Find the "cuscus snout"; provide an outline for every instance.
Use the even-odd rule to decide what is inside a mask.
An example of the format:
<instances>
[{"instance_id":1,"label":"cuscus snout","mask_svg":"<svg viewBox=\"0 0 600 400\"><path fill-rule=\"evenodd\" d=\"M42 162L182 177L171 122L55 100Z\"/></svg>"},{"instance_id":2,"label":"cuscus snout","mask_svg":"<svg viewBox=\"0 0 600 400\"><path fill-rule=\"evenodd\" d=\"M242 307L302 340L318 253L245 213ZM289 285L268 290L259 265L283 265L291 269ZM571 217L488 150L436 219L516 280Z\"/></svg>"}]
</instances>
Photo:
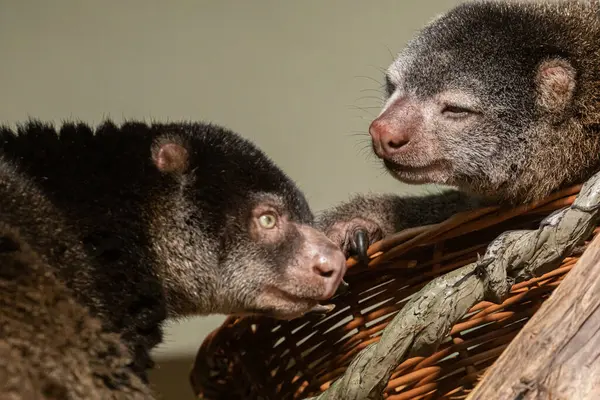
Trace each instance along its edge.
<instances>
[{"instance_id":1,"label":"cuscus snout","mask_svg":"<svg viewBox=\"0 0 600 400\"><path fill-rule=\"evenodd\" d=\"M302 281L314 288L314 299L320 301L329 299L335 295L343 281L343 278L346 272L346 260L344 255L338 246L337 246L321 232L313 228L304 225L300 229L305 238L302 260L298 264L299 269L297 272Z\"/></svg>"}]
</instances>

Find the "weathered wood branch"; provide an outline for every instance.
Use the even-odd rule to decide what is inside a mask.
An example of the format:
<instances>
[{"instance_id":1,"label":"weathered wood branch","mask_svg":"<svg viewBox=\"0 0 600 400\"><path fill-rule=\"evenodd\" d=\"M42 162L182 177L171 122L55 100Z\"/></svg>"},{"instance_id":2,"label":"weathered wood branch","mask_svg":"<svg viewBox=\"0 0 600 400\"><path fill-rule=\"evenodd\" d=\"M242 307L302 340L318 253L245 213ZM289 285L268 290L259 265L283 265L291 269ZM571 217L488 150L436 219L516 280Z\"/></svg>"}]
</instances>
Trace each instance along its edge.
<instances>
[{"instance_id":1,"label":"weathered wood branch","mask_svg":"<svg viewBox=\"0 0 600 400\"><path fill-rule=\"evenodd\" d=\"M476 389L469 395L468 400L508 399L532 400L561 399L585 400L600 399L600 236L595 238L582 257L549 299L542 306L514 339L496 362L488 371Z\"/></svg>"},{"instance_id":2,"label":"weathered wood branch","mask_svg":"<svg viewBox=\"0 0 600 400\"><path fill-rule=\"evenodd\" d=\"M483 300L502 302L507 296L513 283L542 275L557 267L572 250L591 235L599 220L600 194L600 172L590 179L582 188L578 197L571 206L554 213L543 220L538 229L506 232L491 243L483 257L476 262L432 280L405 305L385 329L380 341L365 348L351 363L343 376L331 385L329 389L311 400L347 400L380 399L393 370L408 357L428 354L436 349L455 323L474 305Z\"/></svg>"}]
</instances>

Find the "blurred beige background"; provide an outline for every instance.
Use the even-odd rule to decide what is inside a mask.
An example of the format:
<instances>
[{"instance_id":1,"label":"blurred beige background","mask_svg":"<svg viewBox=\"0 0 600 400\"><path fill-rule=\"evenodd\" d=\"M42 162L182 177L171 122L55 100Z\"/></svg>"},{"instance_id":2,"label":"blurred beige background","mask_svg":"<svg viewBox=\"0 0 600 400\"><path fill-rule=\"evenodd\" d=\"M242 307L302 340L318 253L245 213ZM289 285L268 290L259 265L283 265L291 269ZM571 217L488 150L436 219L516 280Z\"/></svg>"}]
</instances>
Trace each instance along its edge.
<instances>
[{"instance_id":1,"label":"blurred beige background","mask_svg":"<svg viewBox=\"0 0 600 400\"><path fill-rule=\"evenodd\" d=\"M419 27L457 2L449 0L252 0L131 0L125 1L113 0L0 0L0 123L14 123L30 116L58 122L71 118L97 123L107 116L117 121L133 118L170 120L199 119L222 124L255 141L302 187L316 211L343 200L354 192L417 191L415 187L402 186L389 178L371 155L366 133L370 120L378 111L382 74L394 55ZM156 387L166 400L193 398L188 382L188 372L196 351L205 336L223 320L219 315L169 323L164 344L155 352L159 365L151 377Z\"/></svg>"}]
</instances>

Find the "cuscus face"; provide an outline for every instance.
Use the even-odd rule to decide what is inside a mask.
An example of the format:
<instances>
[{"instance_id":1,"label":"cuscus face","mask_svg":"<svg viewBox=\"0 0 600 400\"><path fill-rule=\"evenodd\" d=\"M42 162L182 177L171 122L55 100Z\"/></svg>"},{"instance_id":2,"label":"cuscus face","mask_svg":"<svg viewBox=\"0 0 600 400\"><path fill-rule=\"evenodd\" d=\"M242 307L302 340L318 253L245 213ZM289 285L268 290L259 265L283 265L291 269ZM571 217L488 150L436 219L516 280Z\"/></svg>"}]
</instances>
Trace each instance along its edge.
<instances>
[{"instance_id":1,"label":"cuscus face","mask_svg":"<svg viewBox=\"0 0 600 400\"><path fill-rule=\"evenodd\" d=\"M535 152L541 153L534 143L540 131L555 129L557 124L567 122L576 84L577 74L573 64L560 48L568 48L571 31L565 19L559 17L559 6L546 6L501 2L474 2L461 5L433 21L411 40L386 71L386 99L381 113L372 123L369 130L374 152L383 162L387 170L400 181L415 184L431 183L451 185L486 196L515 197L534 188L515 188L512 183L519 178L521 183L532 186L536 184L531 167L546 163L552 169L552 164L542 158L534 161L529 157ZM557 177L564 173L555 166Z\"/></svg>"},{"instance_id":2,"label":"cuscus face","mask_svg":"<svg viewBox=\"0 0 600 400\"><path fill-rule=\"evenodd\" d=\"M314 309L320 302L328 300L337 292L346 270L346 260L340 249L320 231L313 227L313 215L304 196L292 180L288 177L254 145L232 132L214 126L194 125L183 132L161 135L153 144L152 157L154 166L163 173L171 192L164 195L174 204L155 216L157 223L171 228L161 230L175 232L172 237L160 239L159 251L168 254L165 280L171 283L166 295L174 314L200 314L213 313L236 314L260 314L282 319L294 318Z\"/></svg>"}]
</instances>

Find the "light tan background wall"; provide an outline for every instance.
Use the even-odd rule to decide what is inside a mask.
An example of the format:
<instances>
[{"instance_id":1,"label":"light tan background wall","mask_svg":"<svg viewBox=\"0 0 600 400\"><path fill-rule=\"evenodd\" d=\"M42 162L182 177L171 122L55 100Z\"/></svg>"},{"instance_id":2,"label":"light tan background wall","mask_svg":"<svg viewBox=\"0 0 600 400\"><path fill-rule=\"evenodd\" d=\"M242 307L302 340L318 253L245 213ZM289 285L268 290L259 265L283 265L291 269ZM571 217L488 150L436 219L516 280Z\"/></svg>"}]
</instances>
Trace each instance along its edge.
<instances>
[{"instance_id":1,"label":"light tan background wall","mask_svg":"<svg viewBox=\"0 0 600 400\"><path fill-rule=\"evenodd\" d=\"M449 0L372 0L179 0L175 1L141 0L0 0L0 123L14 123L30 116L58 122L72 117L96 124L107 116L118 121L133 118L170 120L201 119L225 125L258 143L305 191L314 209L319 210L345 199L352 193L370 191L416 192L416 188L399 185L386 175L370 154L366 133L368 124L378 108L383 69L416 29L457 2ZM204 335L217 326L223 317L209 317L169 323L164 344L155 353L160 365L151 378L165 399L192 398L186 375L193 356Z\"/></svg>"}]
</instances>

